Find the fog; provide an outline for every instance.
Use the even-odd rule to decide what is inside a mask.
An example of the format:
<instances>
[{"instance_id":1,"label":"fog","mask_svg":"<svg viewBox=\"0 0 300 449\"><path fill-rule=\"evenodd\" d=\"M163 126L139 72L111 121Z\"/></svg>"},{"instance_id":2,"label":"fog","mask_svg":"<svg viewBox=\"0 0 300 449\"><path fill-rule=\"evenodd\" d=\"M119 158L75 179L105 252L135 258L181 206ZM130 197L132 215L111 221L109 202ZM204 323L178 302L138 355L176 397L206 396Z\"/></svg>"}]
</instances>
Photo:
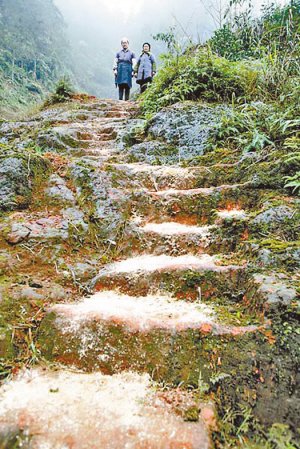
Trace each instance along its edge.
<instances>
[{"instance_id":1,"label":"fog","mask_svg":"<svg viewBox=\"0 0 300 449\"><path fill-rule=\"evenodd\" d=\"M228 0L222 0L118 0L53 0L61 12L67 25L67 33L74 52L73 64L80 87L95 95L104 96L114 96L112 68L113 59L120 46L120 39L126 35L130 41L130 48L138 54L141 50L142 43L148 41L152 43L152 52L158 56L164 49L162 44L153 40L152 36L160 32L164 32L171 26L176 26L183 41L188 39L189 34L195 42L203 42L209 37L218 24L220 17L220 4L224 12ZM262 2L258 0L253 0L254 8L259 11Z\"/></svg>"}]
</instances>

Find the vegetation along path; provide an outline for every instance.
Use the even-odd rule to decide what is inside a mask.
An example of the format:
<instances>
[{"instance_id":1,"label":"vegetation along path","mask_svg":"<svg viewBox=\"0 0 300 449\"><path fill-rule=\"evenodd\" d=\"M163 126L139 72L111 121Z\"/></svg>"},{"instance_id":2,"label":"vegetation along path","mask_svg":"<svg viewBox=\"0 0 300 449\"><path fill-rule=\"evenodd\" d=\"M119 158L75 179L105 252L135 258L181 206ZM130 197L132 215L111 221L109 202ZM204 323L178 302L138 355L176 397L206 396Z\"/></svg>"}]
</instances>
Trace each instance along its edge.
<instances>
[{"instance_id":1,"label":"vegetation along path","mask_svg":"<svg viewBox=\"0 0 300 449\"><path fill-rule=\"evenodd\" d=\"M1 179L0 205L2 210L0 260L0 346L2 385L0 392L0 448L205 449L225 445L224 421L230 434L234 425L240 435L256 422L271 427L275 422L295 428L300 405L296 398L297 346L292 327L284 327L279 317L294 315L297 292L299 252L297 243L284 237L272 240L265 237L274 227L279 235L288 220L292 221L299 210L298 202L275 188L266 188L261 181L265 171L265 161L256 163L235 151L204 152L204 146L211 128L221 114L220 109L187 102L165 108L147 121L138 118L138 106L132 103L80 98L73 102L41 112L27 121L3 124L0 128L1 159L0 163Z\"/></svg>"}]
</instances>

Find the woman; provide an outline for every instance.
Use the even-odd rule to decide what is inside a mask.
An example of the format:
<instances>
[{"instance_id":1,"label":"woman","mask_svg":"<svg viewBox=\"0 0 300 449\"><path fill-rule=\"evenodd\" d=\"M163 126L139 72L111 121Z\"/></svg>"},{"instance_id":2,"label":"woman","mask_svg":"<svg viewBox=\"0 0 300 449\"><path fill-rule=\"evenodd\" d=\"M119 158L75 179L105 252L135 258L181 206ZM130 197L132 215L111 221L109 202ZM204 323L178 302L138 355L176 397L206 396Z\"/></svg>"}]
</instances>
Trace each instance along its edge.
<instances>
[{"instance_id":1,"label":"woman","mask_svg":"<svg viewBox=\"0 0 300 449\"><path fill-rule=\"evenodd\" d=\"M115 75L116 84L119 88L119 100L123 100L124 94L125 92L125 101L128 101L130 96L130 90L132 86L133 67L136 65L136 58L134 53L129 50L129 42L127 38L123 38L121 42L122 50L117 53L114 62L113 70Z\"/></svg>"},{"instance_id":2,"label":"woman","mask_svg":"<svg viewBox=\"0 0 300 449\"><path fill-rule=\"evenodd\" d=\"M139 58L135 67L135 75L137 78L137 82L140 86L141 93L143 93L151 82L156 73L156 61L154 56L150 53L151 47L150 43L144 43L142 53Z\"/></svg>"}]
</instances>

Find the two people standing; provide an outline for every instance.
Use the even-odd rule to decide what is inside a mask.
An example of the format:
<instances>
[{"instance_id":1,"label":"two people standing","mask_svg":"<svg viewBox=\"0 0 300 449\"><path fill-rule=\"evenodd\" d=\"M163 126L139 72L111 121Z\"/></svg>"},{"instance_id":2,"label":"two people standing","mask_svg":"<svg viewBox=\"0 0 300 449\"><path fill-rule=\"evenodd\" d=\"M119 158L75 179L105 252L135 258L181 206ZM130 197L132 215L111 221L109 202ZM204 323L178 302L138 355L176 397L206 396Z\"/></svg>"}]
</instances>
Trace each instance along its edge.
<instances>
[{"instance_id":1,"label":"two people standing","mask_svg":"<svg viewBox=\"0 0 300 449\"><path fill-rule=\"evenodd\" d=\"M134 53L129 48L129 42L127 38L123 38L121 42L122 50L117 53L114 62L113 70L115 75L115 82L119 89L119 100L123 100L125 94L125 101L128 101L130 96L130 90L132 87L132 79L134 75L137 79L137 82L140 86L141 92L144 92L152 81L153 77L156 72L156 62L154 56L150 53L151 47L149 43L143 44L143 49L141 54L137 61Z\"/></svg>"}]
</instances>

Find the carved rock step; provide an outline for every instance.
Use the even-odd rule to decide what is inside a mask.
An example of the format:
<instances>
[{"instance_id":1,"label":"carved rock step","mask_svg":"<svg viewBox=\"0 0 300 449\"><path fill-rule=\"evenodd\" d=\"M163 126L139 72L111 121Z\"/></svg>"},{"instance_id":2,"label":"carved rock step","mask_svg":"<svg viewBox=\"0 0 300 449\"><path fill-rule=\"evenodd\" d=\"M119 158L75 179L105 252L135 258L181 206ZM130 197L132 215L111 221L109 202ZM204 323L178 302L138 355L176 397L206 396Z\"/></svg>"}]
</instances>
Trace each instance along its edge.
<instances>
[{"instance_id":1,"label":"carved rock step","mask_svg":"<svg viewBox=\"0 0 300 449\"><path fill-rule=\"evenodd\" d=\"M228 191L232 190L236 190L242 187L249 185L250 184L234 184L230 185L223 185L215 187L204 188L192 189L169 189L157 191L148 191L147 193L156 197L168 198L177 197L182 197L189 196L187 197L202 196L210 196L220 192Z\"/></svg>"},{"instance_id":2,"label":"carved rock step","mask_svg":"<svg viewBox=\"0 0 300 449\"><path fill-rule=\"evenodd\" d=\"M118 174L119 178L118 182L122 185L135 185L139 184L151 190L159 190L168 188L181 189L191 189L199 187L205 187L227 182L228 183L238 178L235 175L236 166L233 165L229 167L222 166L221 164L209 167L203 166L192 167L166 166L156 166L140 163L115 163L107 165L107 169L112 171Z\"/></svg>"},{"instance_id":3,"label":"carved rock step","mask_svg":"<svg viewBox=\"0 0 300 449\"><path fill-rule=\"evenodd\" d=\"M245 239L248 219L247 214L244 210L238 209L220 210L214 212L214 224L210 225L198 225L196 217L172 217L162 221L157 217L158 221L153 221L149 218L136 215L129 224L127 228L126 239L123 245L126 250L127 257L129 257L138 251L146 250L150 253L157 255L161 254L176 255L186 254L187 251L196 255L205 253L214 254L216 251L228 253L235 250L236 246L241 240ZM227 237L229 225L232 228L231 239L222 237L224 232ZM235 226L236 222L240 225Z\"/></svg>"},{"instance_id":4,"label":"carved rock step","mask_svg":"<svg viewBox=\"0 0 300 449\"><path fill-rule=\"evenodd\" d=\"M213 240L213 232L218 228L215 226L205 226L187 225L182 223L178 223L174 221L159 223L143 221L141 217L136 217L130 224L127 230L126 241L124 244L126 248L126 253L128 257L138 249L145 248L149 252L156 255L163 254L173 255L186 254L187 250L191 253L196 254L200 254L206 252L210 244Z\"/></svg>"},{"instance_id":5,"label":"carved rock step","mask_svg":"<svg viewBox=\"0 0 300 449\"><path fill-rule=\"evenodd\" d=\"M135 210L138 215L147 216L153 221L158 220L170 221L167 217L175 217L188 216L195 219L199 222L202 220L210 223L214 221L216 214L216 210L246 210L256 208L266 192L265 190L255 189L251 188L250 184L246 183L245 184L223 185L216 187L193 189L172 189L156 191L151 191L144 189L137 190L132 192L132 201L135 207Z\"/></svg>"},{"instance_id":6,"label":"carved rock step","mask_svg":"<svg viewBox=\"0 0 300 449\"><path fill-rule=\"evenodd\" d=\"M182 381L195 380L199 374L199 369L208 362L200 338L217 338L221 344L223 338L233 339L257 331L257 326L237 327L223 324L212 307L198 302L192 303L160 295L141 297L133 297L120 294L114 291L104 291L75 304L62 304L51 307L41 327L40 338L40 347L44 356L49 359L68 364L87 370L101 369L106 373L112 374L127 369L132 369L154 373L160 380L168 378L172 382L178 375Z\"/></svg>"},{"instance_id":7,"label":"carved rock step","mask_svg":"<svg viewBox=\"0 0 300 449\"><path fill-rule=\"evenodd\" d=\"M144 296L150 293L154 293L158 290L169 292L180 298L197 298L200 289L205 298L212 298L216 295L223 295L224 291L231 292L234 296L234 291L240 289L240 282L245 280L245 266L227 265L221 265L217 256L211 256L207 254L203 254L199 256L188 255L175 257L162 254L158 256L147 254L130 258L105 266L93 280L91 284L97 291L118 288L124 293Z\"/></svg>"},{"instance_id":8,"label":"carved rock step","mask_svg":"<svg viewBox=\"0 0 300 449\"><path fill-rule=\"evenodd\" d=\"M72 448L77 449L134 449L138 448L157 449L200 449L208 449L210 445L209 433L204 419L214 420L212 406L198 404L190 394L181 391L165 393L158 390L148 376L128 372L113 376L106 376L99 373L86 374L64 371L56 372L36 370L24 373L4 386L0 394L0 447L10 447L9 443L19 434L29 449L49 448L54 449ZM197 422L185 422L184 417L192 407L197 410L197 406L203 409Z\"/></svg>"},{"instance_id":9,"label":"carved rock step","mask_svg":"<svg viewBox=\"0 0 300 449\"><path fill-rule=\"evenodd\" d=\"M199 236L205 239L210 235L210 230L214 227L210 226L191 226L178 223L174 222L166 222L162 223L148 223L139 229L146 233L151 233L163 236L184 236L188 235Z\"/></svg>"}]
</instances>

